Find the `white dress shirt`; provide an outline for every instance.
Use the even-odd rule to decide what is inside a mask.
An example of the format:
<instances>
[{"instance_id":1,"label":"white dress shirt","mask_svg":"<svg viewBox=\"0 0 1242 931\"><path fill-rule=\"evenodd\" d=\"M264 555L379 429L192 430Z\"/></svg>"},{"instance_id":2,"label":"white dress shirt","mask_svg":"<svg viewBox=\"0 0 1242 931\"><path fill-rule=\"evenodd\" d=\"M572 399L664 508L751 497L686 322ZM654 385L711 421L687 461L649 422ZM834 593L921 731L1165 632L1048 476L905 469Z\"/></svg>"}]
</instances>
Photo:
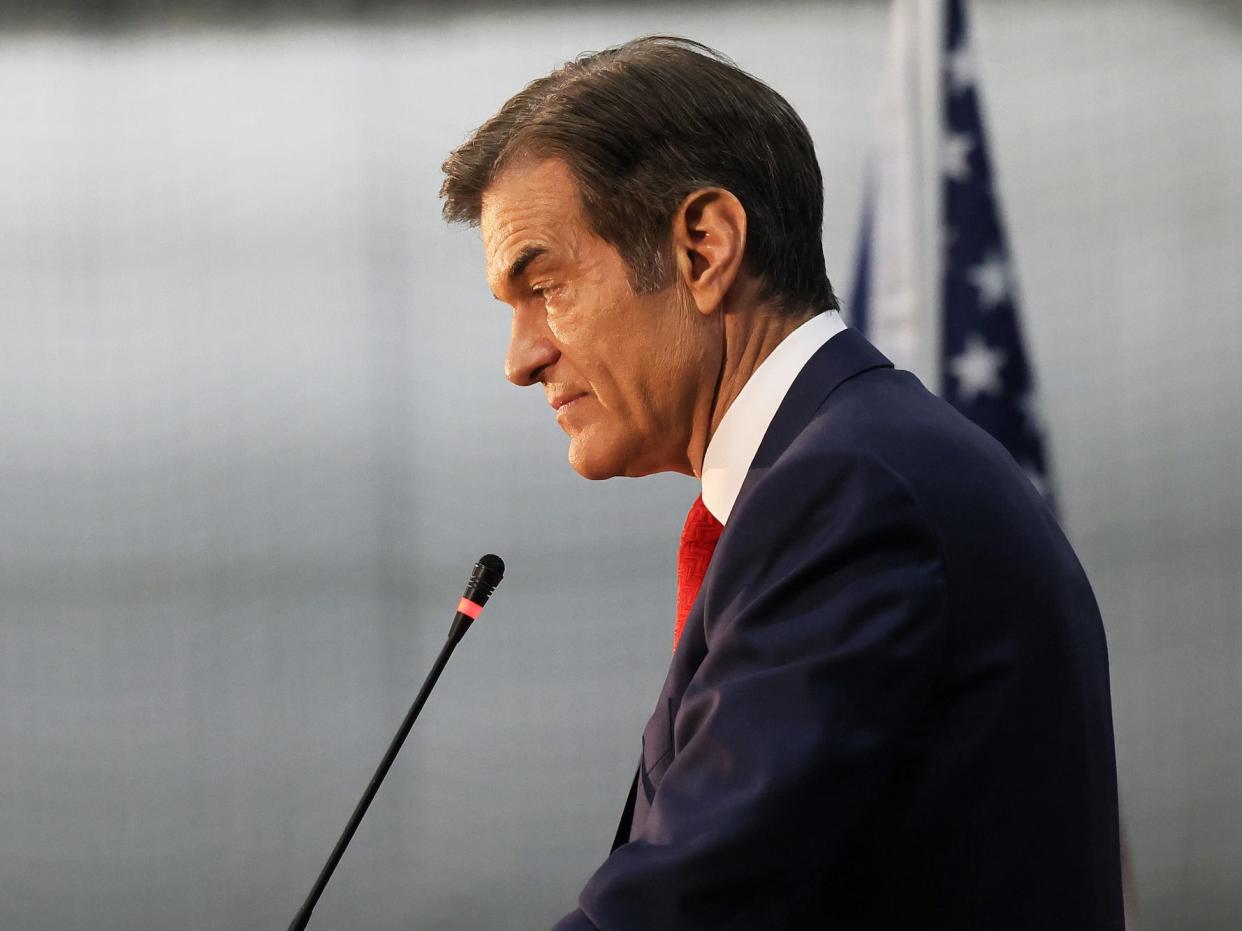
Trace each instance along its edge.
<instances>
[{"instance_id":1,"label":"white dress shirt","mask_svg":"<svg viewBox=\"0 0 1242 931\"><path fill-rule=\"evenodd\" d=\"M783 339L754 372L726 412L706 449L701 479L703 502L712 515L723 524L727 520L756 453L781 403L801 370L818 349L831 338L847 328L836 311L827 311L812 317Z\"/></svg>"}]
</instances>

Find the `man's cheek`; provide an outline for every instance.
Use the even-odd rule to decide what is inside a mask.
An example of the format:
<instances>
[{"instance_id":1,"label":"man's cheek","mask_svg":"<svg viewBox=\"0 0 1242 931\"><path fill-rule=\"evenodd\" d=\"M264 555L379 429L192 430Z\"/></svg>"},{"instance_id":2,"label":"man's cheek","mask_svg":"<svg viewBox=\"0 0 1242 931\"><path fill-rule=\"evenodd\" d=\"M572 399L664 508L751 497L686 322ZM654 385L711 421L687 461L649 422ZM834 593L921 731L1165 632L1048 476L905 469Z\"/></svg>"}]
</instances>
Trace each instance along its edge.
<instances>
[{"instance_id":1,"label":"man's cheek","mask_svg":"<svg viewBox=\"0 0 1242 931\"><path fill-rule=\"evenodd\" d=\"M547 307L546 322L549 330L557 341L563 345L576 347L587 343L591 340L594 321L591 315L583 310L574 291L567 289L557 294Z\"/></svg>"}]
</instances>

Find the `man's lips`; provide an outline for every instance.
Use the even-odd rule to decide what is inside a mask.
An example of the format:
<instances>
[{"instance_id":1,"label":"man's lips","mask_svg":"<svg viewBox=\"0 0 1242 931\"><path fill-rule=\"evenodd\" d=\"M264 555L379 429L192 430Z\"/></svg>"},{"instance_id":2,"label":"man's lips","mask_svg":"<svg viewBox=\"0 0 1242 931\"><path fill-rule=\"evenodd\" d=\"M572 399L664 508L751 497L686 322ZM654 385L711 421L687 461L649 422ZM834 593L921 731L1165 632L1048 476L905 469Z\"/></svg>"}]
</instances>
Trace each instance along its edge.
<instances>
[{"instance_id":1,"label":"man's lips","mask_svg":"<svg viewBox=\"0 0 1242 931\"><path fill-rule=\"evenodd\" d=\"M575 401L587 396L587 392L566 392L568 393L559 394L549 398L549 404L558 414L563 409Z\"/></svg>"}]
</instances>

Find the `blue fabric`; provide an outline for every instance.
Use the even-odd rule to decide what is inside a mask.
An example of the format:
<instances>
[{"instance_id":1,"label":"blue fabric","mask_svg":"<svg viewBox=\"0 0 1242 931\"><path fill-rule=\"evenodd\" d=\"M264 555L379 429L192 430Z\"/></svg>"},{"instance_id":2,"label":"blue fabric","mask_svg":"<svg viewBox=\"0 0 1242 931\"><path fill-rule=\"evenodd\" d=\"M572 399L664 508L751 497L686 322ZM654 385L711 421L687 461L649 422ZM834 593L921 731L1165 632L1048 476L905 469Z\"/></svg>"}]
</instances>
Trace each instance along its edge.
<instances>
[{"instance_id":1,"label":"blue fabric","mask_svg":"<svg viewBox=\"0 0 1242 931\"><path fill-rule=\"evenodd\" d=\"M1038 412L1035 378L1024 344L1014 274L991 163L976 80L959 85L948 76L943 84L942 127L947 136L965 141L968 147L964 173L958 178L946 173L942 180L943 260L941 286L942 324L940 354L942 394L955 407L1001 442L1052 504L1054 497L1049 458ZM945 47L947 55L961 54L970 47L966 14L962 0L948 0L945 11ZM967 372L982 363L996 371L993 380L970 378ZM990 286L983 283L985 269L992 268L996 279Z\"/></svg>"},{"instance_id":2,"label":"blue fabric","mask_svg":"<svg viewBox=\"0 0 1242 931\"><path fill-rule=\"evenodd\" d=\"M1122 929L1115 763L1104 633L1088 580L1046 504L1002 446L850 330L827 342L799 375L772 423L728 522L645 732L632 814L620 827L618 844L581 893L579 909L556 924L557 931L576 929L1070 929Z\"/></svg>"}]
</instances>

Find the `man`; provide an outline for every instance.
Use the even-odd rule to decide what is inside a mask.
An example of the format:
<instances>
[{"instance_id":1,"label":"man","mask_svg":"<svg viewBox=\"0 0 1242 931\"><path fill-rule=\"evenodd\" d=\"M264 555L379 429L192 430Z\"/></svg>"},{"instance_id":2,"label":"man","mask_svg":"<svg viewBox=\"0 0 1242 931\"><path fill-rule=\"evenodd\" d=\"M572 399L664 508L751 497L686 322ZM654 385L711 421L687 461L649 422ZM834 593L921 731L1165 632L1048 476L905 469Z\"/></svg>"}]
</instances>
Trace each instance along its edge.
<instances>
[{"instance_id":1,"label":"man","mask_svg":"<svg viewBox=\"0 0 1242 931\"><path fill-rule=\"evenodd\" d=\"M591 479L675 470L703 480L683 538L682 616L669 675L642 738L640 767L613 849L558 929L770 928L1121 929L1116 783L1105 643L1099 614L1083 570L1044 503L1004 450L841 323L821 252L822 184L809 133L778 94L697 43L657 36L585 57L529 84L448 158L443 192L446 218L480 224L490 287L514 312L505 374L516 385L542 385L568 440L571 466Z\"/></svg>"}]
</instances>

